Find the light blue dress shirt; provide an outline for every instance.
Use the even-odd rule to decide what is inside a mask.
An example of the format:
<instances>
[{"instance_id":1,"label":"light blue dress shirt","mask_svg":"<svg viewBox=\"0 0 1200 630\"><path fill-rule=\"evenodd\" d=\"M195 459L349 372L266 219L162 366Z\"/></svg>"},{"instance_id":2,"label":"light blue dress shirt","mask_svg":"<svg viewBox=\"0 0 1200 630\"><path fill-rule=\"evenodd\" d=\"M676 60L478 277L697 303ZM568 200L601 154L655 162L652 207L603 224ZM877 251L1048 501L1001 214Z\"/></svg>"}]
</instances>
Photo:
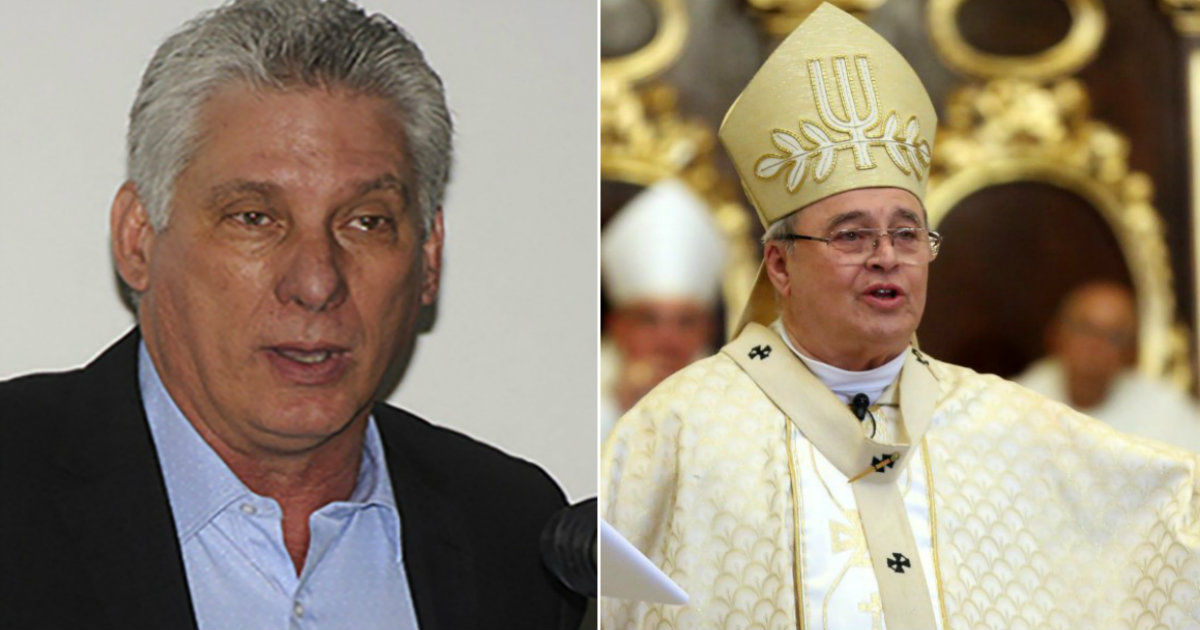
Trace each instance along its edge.
<instances>
[{"instance_id":1,"label":"light blue dress shirt","mask_svg":"<svg viewBox=\"0 0 1200 630\"><path fill-rule=\"evenodd\" d=\"M240 481L186 419L165 390L144 344L139 349L139 376L143 402L167 488L197 622L201 629L232 628L417 628L416 617L402 559L401 525L378 430L373 417L369 420L356 487L348 501L332 502L310 515L311 542L301 575L297 575L282 538L282 511L275 500L255 494Z\"/></svg>"}]
</instances>

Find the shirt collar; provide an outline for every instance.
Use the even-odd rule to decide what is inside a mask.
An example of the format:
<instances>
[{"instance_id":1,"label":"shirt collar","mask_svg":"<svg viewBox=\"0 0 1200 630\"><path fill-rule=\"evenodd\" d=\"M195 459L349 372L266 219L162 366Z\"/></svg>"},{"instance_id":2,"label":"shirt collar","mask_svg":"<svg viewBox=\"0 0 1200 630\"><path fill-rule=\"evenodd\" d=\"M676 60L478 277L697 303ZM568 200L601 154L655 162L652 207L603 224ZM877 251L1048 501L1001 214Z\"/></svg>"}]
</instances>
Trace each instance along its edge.
<instances>
[{"instance_id":1,"label":"shirt collar","mask_svg":"<svg viewBox=\"0 0 1200 630\"><path fill-rule=\"evenodd\" d=\"M823 383L844 402L848 402L856 393L865 393L873 405L891 383L896 381L905 362L905 355L903 351L889 361L875 368L862 371L852 371L839 368L804 355L793 344L783 327L781 321L777 319L771 326L782 338L788 347L809 369Z\"/></svg>"},{"instance_id":2,"label":"shirt collar","mask_svg":"<svg viewBox=\"0 0 1200 630\"><path fill-rule=\"evenodd\" d=\"M242 483L181 412L165 388L143 341L139 346L139 380L144 408L155 445L175 522L177 535L182 544L231 504L242 499L274 503L271 499L256 494ZM371 506L382 506L388 515L387 535L397 558L400 552L399 515L379 433L372 415L368 421L356 486L348 501L336 503L341 507L364 508Z\"/></svg>"}]
</instances>

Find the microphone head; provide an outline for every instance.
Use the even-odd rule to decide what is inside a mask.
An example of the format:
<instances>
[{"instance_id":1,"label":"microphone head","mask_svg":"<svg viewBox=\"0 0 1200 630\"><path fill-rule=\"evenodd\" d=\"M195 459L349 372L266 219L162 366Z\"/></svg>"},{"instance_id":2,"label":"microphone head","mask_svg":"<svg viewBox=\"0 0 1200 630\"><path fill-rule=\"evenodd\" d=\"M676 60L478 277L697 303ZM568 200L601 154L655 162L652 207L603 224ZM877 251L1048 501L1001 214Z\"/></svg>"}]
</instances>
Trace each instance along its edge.
<instances>
[{"instance_id":1,"label":"microphone head","mask_svg":"<svg viewBox=\"0 0 1200 630\"><path fill-rule=\"evenodd\" d=\"M597 597L597 499L593 498L562 508L548 520L541 534L541 549L543 562L550 571L571 590L582 595L593 598Z\"/></svg>"},{"instance_id":2,"label":"microphone head","mask_svg":"<svg viewBox=\"0 0 1200 630\"><path fill-rule=\"evenodd\" d=\"M851 404L852 413L861 421L863 420L868 409L869 405L869 397L864 393L858 393L852 397Z\"/></svg>"}]
</instances>

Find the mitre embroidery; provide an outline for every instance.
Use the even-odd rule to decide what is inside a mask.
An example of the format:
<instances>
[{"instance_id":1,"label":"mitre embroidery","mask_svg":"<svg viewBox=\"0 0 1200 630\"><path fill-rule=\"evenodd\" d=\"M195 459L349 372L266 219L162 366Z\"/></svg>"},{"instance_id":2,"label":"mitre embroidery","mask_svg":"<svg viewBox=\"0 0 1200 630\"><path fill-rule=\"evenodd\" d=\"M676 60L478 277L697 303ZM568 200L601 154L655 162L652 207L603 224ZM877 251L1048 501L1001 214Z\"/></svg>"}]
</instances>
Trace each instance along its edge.
<instances>
[{"instance_id":1,"label":"mitre embroidery","mask_svg":"<svg viewBox=\"0 0 1200 630\"><path fill-rule=\"evenodd\" d=\"M855 167L860 170L877 168L871 151L880 147L895 166L906 175L912 173L919 181L929 169L931 151L928 142L920 138L920 126L915 116L910 116L903 130L899 129L899 118L893 110L881 118L875 84L867 57L858 54L854 59L860 93L856 94L850 78L848 58L844 56L832 57L840 112L836 110L830 100L823 64L819 59L811 59L806 63L820 122L801 119L798 134L790 130L774 129L771 135L772 142L782 154L769 154L761 156L755 165L755 174L762 179L772 178L789 165L786 183L788 192L795 192L803 184L811 169L814 183L822 183L836 170L838 153L849 149L853 155Z\"/></svg>"}]
</instances>

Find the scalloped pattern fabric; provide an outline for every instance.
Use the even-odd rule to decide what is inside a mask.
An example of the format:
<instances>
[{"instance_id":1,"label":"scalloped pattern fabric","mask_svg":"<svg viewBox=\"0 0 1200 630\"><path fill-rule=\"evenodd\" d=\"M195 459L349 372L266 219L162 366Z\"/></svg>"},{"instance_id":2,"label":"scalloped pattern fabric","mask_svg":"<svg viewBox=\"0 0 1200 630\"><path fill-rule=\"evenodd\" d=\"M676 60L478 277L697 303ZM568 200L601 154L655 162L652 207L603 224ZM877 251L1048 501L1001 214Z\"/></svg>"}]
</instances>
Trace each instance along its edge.
<instances>
[{"instance_id":1,"label":"scalloped pattern fabric","mask_svg":"<svg viewBox=\"0 0 1200 630\"><path fill-rule=\"evenodd\" d=\"M931 473L938 583L943 628L1200 627L1200 522L1196 456L1152 441L1130 437L1002 379L931 360L940 385L939 400L925 441ZM618 422L603 451L601 506L605 517L693 597L687 606L672 606L601 598L601 626L611 628L796 628L791 490L785 439L786 419L732 360L718 354L693 365L665 381Z\"/></svg>"}]
</instances>

